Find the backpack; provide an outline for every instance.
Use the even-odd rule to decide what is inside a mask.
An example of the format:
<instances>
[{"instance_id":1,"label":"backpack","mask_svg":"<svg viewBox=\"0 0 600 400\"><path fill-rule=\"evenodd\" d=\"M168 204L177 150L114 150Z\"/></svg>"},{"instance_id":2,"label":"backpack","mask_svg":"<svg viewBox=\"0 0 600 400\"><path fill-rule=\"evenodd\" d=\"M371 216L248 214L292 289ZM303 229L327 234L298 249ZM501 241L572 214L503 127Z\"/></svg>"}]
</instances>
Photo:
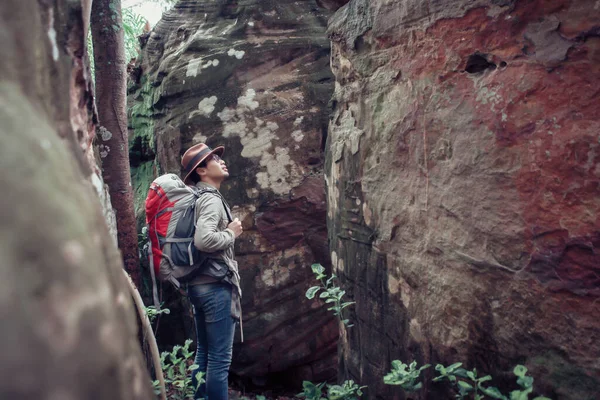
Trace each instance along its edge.
<instances>
[{"instance_id":1,"label":"backpack","mask_svg":"<svg viewBox=\"0 0 600 400\"><path fill-rule=\"evenodd\" d=\"M171 282L178 290L186 282L201 274L209 275L220 280L224 278L229 271L226 265L210 259L194 246L196 203L199 198L206 193L211 193L218 196L214 190L208 189L203 190L187 185L175 174L165 174L157 178L152 182L145 202L147 233L149 241L148 252L149 262L153 285L154 304L158 304L156 285L156 275L162 281ZM229 220L231 218L227 209L224 204Z\"/></svg>"}]
</instances>

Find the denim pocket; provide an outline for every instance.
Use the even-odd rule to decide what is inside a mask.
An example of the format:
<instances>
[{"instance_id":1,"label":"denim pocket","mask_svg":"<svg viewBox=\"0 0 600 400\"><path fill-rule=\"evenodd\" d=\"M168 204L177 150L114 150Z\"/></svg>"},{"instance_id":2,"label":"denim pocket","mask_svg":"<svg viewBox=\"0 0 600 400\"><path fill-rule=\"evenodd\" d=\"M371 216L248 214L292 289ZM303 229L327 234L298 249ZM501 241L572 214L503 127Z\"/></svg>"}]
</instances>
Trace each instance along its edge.
<instances>
[{"instance_id":1,"label":"denim pocket","mask_svg":"<svg viewBox=\"0 0 600 400\"><path fill-rule=\"evenodd\" d=\"M204 313L204 317L206 323L216 322L231 317L232 290L230 285L226 283L217 283L215 284L209 284L195 285L190 288L190 299L195 308L199 308Z\"/></svg>"}]
</instances>

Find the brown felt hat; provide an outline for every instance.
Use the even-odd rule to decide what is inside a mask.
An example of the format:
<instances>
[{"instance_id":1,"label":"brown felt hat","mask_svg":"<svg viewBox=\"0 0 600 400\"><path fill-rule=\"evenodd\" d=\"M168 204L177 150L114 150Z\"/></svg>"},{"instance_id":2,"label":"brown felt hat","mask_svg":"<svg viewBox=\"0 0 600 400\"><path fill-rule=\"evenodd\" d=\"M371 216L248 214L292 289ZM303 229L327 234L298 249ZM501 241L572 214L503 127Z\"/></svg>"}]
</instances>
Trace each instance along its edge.
<instances>
[{"instance_id":1,"label":"brown felt hat","mask_svg":"<svg viewBox=\"0 0 600 400\"><path fill-rule=\"evenodd\" d=\"M182 158L181 164L184 170L185 177L182 181L186 184L190 184L193 183L189 181L190 176L198 166L200 164L209 156L212 154L216 154L221 157L224 152L224 146L219 146L214 149L212 149L204 143L199 143L189 148L184 154Z\"/></svg>"}]
</instances>

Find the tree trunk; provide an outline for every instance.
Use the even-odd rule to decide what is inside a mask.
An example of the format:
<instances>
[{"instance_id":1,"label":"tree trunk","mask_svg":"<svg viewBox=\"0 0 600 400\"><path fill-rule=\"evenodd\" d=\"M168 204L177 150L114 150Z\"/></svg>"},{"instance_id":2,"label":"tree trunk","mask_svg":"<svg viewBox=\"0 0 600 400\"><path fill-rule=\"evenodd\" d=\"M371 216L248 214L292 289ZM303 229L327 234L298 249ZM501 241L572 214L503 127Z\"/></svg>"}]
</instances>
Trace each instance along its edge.
<instances>
[{"instance_id":1,"label":"tree trunk","mask_svg":"<svg viewBox=\"0 0 600 400\"><path fill-rule=\"evenodd\" d=\"M126 65L120 0L94 0L92 4L91 23L95 68L96 100L99 122L98 132L103 169L104 180L108 184L111 200L117 214L118 244L121 250L126 271L130 274L135 284L140 287L141 282L135 214L133 204L133 193L130 174L127 127L126 94Z\"/></svg>"}]
</instances>

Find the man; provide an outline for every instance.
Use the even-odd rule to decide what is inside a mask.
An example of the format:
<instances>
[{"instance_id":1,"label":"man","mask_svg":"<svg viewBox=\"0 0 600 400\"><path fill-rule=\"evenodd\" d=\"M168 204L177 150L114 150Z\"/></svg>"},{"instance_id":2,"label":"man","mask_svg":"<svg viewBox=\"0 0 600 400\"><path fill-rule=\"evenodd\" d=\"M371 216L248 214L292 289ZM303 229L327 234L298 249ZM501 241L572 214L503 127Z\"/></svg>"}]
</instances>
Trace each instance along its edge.
<instances>
[{"instance_id":1,"label":"man","mask_svg":"<svg viewBox=\"0 0 600 400\"><path fill-rule=\"evenodd\" d=\"M196 187L204 192L196 202L196 229L193 244L201 251L208 255L209 261L225 267L229 272L223 280L207 275L198 275L188 285L188 294L194 310L197 338L197 350L195 362L199 367L193 374L192 384L198 388L194 399L223 400L228 398L228 374L231 361L235 324L236 320L241 322L241 307L240 302L241 292L237 262L234 258L234 241L242 232L241 222L237 218L232 221L229 207L219 191L221 184L229 175L225 162L221 158L225 148L221 146L211 150L206 144L200 143L187 150L182 157L182 166L185 172L184 183ZM195 376L199 372L204 372L206 383L198 387Z\"/></svg>"}]
</instances>

